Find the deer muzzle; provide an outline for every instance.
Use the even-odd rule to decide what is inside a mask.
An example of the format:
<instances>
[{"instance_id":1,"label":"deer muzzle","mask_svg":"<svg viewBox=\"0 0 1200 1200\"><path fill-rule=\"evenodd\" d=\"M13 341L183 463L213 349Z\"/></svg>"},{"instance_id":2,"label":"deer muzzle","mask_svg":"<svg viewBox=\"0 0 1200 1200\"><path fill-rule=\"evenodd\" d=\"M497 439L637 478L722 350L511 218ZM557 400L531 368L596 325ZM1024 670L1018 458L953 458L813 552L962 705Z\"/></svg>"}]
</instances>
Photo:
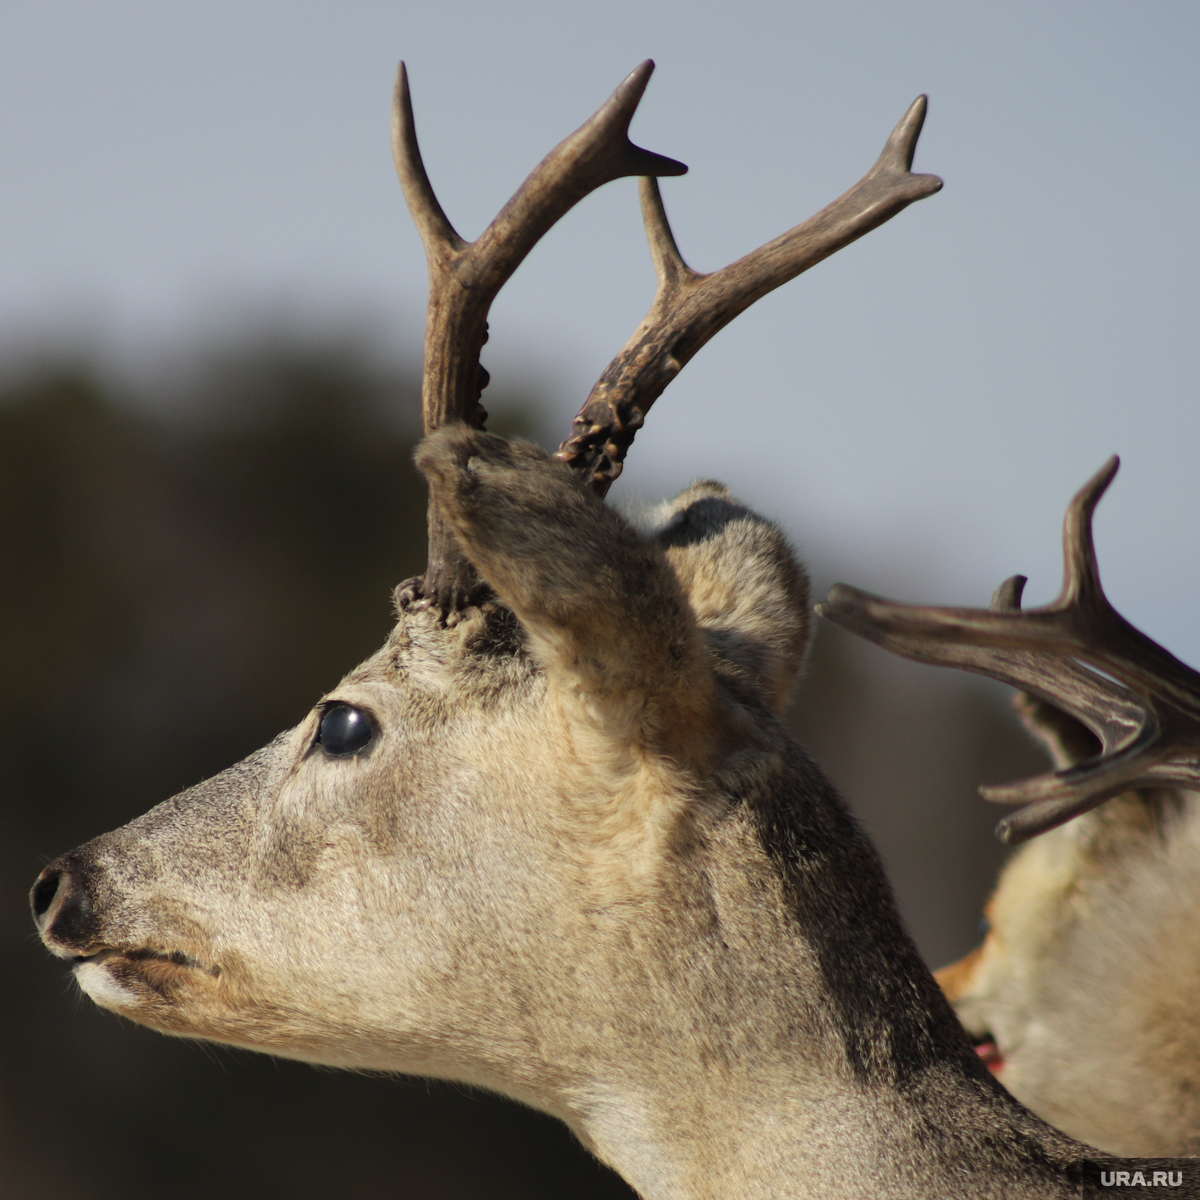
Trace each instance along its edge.
<instances>
[{"instance_id":1,"label":"deer muzzle","mask_svg":"<svg viewBox=\"0 0 1200 1200\"><path fill-rule=\"evenodd\" d=\"M161 1025L151 1014L165 1002L172 1005L179 997L180 989L191 990L198 975L212 985L221 971L175 946L155 945L136 935L113 909L115 890L102 865L92 860L86 846L56 859L41 872L30 893L32 914L42 940L52 953L73 963L75 979L95 1002L138 1020Z\"/></svg>"}]
</instances>

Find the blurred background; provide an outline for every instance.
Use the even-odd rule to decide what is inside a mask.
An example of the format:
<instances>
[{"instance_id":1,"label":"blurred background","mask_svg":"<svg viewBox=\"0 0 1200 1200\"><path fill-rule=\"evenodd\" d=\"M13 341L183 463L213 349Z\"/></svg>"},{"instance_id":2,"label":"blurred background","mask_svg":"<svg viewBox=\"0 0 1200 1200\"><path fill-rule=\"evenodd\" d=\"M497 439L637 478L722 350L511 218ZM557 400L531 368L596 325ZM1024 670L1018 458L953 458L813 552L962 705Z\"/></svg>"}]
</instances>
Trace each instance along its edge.
<instances>
[{"instance_id":1,"label":"blurred background","mask_svg":"<svg viewBox=\"0 0 1200 1200\"><path fill-rule=\"evenodd\" d=\"M407 58L425 161L448 215L473 238L547 149L587 117L642 57L660 63L632 130L635 140L693 167L663 190L684 255L700 271L720 267L825 205L862 175L914 94L929 91L932 107L914 167L943 175L947 188L763 301L703 351L656 407L611 498L636 507L711 475L784 524L811 566L818 596L837 577L903 599L982 604L1005 575L1028 573L1030 604L1056 593L1062 508L1075 488L1114 450L1125 463L1095 527L1106 590L1129 618L1189 662L1200 662L1192 599L1200 587L1197 361L1200 12L1192 4L790 4L469 2L42 2L0 14L0 512L0 980L0 1196L127 1200L155 1197L512 1197L628 1195L553 1122L501 1101L437 1084L347 1075L169 1040L98 1012L33 940L24 893L46 860L231 763L289 725L387 634L391 586L422 567L424 490L413 471L425 268L390 166L387 107L396 58ZM996 686L899 662L822 627L793 718L798 733L835 778L880 844L907 917L932 966L969 950L1000 854L976 786L1041 769ZM654 290L631 180L593 194L544 240L494 306L486 357L493 428L557 444L594 379L638 322Z\"/></svg>"}]
</instances>

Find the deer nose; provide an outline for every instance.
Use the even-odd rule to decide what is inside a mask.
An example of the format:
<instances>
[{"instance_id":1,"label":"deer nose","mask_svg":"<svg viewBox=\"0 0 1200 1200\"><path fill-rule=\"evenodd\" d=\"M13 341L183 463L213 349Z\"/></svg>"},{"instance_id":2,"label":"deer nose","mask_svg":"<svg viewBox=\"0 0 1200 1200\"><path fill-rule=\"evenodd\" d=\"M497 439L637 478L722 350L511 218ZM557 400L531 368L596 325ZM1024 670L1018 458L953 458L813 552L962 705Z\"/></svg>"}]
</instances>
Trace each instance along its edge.
<instances>
[{"instance_id":1,"label":"deer nose","mask_svg":"<svg viewBox=\"0 0 1200 1200\"><path fill-rule=\"evenodd\" d=\"M43 940L49 949L64 957L87 953L94 945L97 924L90 895L77 873L58 863L52 863L43 870L31 891L30 898L34 921Z\"/></svg>"}]
</instances>

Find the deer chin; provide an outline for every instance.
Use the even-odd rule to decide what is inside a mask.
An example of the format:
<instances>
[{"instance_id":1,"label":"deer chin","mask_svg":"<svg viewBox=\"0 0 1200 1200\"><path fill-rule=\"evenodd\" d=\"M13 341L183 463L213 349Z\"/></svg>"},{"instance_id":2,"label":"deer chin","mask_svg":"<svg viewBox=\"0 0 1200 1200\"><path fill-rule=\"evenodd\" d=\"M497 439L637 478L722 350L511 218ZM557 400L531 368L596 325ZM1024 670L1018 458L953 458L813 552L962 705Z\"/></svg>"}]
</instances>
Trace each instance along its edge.
<instances>
[{"instance_id":1,"label":"deer chin","mask_svg":"<svg viewBox=\"0 0 1200 1200\"><path fill-rule=\"evenodd\" d=\"M317 1028L293 1011L249 1000L236 961L227 970L181 951L107 947L93 954L76 957L73 974L80 987L96 1004L141 1025L172 1036L211 1041L316 1063L360 1069L378 1066L373 1057L342 1049L326 1027Z\"/></svg>"}]
</instances>

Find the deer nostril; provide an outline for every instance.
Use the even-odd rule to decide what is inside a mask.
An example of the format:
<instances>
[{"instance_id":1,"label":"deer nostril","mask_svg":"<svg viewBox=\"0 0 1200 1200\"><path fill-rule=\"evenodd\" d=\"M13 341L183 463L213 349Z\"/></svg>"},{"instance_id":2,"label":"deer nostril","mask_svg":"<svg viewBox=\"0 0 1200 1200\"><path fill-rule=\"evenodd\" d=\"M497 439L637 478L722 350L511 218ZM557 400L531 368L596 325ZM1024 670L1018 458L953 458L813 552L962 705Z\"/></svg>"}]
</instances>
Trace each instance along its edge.
<instances>
[{"instance_id":1,"label":"deer nostril","mask_svg":"<svg viewBox=\"0 0 1200 1200\"><path fill-rule=\"evenodd\" d=\"M56 871L38 879L31 892L31 904L35 918L39 923L51 907L58 892L62 876L62 872Z\"/></svg>"},{"instance_id":2,"label":"deer nostril","mask_svg":"<svg viewBox=\"0 0 1200 1200\"><path fill-rule=\"evenodd\" d=\"M97 941L98 922L93 909L85 871L78 870L72 859L64 859L61 867L53 864L45 869L34 885L30 897L34 920L43 939L56 954L75 955L93 952Z\"/></svg>"}]
</instances>

